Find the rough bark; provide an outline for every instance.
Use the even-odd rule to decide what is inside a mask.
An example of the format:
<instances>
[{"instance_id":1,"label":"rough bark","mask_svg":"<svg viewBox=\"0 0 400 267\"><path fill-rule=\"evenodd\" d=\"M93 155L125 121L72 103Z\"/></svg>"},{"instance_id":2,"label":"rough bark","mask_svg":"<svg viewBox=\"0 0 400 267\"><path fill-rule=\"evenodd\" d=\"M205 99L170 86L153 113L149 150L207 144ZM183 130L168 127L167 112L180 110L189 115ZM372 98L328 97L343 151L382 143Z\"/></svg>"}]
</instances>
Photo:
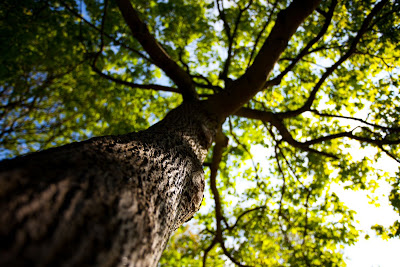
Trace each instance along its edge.
<instances>
[{"instance_id":1,"label":"rough bark","mask_svg":"<svg viewBox=\"0 0 400 267\"><path fill-rule=\"evenodd\" d=\"M158 261L171 233L184 222L191 218L198 209L203 197L204 181L202 163L217 128L217 122L203 111L200 104L184 105L169 113L164 120L145 131L118 136L109 136L97 138L1 162L0 167L0 266L155 266Z\"/></svg>"}]
</instances>

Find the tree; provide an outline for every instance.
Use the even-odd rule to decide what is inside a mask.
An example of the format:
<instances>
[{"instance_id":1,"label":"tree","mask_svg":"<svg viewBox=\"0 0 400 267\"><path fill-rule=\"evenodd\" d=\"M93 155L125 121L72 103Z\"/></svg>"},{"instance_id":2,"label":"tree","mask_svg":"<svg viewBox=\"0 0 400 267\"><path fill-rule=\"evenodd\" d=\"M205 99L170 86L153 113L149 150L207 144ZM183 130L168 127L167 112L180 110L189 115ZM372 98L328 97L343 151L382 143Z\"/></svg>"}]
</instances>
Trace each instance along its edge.
<instances>
[{"instance_id":1,"label":"tree","mask_svg":"<svg viewBox=\"0 0 400 267\"><path fill-rule=\"evenodd\" d=\"M354 243L360 235L353 223L353 214L329 188L336 181L351 190L374 190L384 178L393 186L389 199L395 210L399 212L399 181L370 164L384 155L399 163L400 127L398 121L400 113L398 88L400 2L396 1L318 0L176 1L74 1L24 1L2 1L0 10L2 47L0 138L4 148L3 157L10 157L30 151L45 150L1 162L0 203L1 264L9 266L30 265L50 265L153 266L157 264L171 234L200 208L205 187L205 204L211 210L196 215L193 221L173 235L161 260L161 265L201 265L222 266L225 257L238 266L303 265L342 266L341 245ZM389 228L377 225L373 228L385 237L399 237L399 221ZM260 166L251 159L255 147L264 149L268 165ZM374 152L373 158L353 159L349 151L355 147L363 153L368 149Z\"/></svg>"}]
</instances>

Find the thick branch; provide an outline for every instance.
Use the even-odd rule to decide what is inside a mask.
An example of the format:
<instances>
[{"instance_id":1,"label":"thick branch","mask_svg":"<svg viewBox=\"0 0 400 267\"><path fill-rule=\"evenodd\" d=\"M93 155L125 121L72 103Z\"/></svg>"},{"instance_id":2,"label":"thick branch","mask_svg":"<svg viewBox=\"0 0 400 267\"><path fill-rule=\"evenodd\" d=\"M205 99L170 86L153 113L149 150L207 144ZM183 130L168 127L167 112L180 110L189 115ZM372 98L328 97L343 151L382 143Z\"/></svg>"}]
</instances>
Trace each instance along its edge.
<instances>
[{"instance_id":1,"label":"thick branch","mask_svg":"<svg viewBox=\"0 0 400 267\"><path fill-rule=\"evenodd\" d=\"M155 64L163 70L166 74L177 86L181 90L184 100L189 101L197 100L198 98L194 85L190 76L173 60L156 40L152 34L149 31L146 24L140 19L136 11L132 6L129 0L117 0L117 3L122 14L133 35L139 42L149 55Z\"/></svg>"},{"instance_id":2,"label":"thick branch","mask_svg":"<svg viewBox=\"0 0 400 267\"><path fill-rule=\"evenodd\" d=\"M270 123L278 130L282 137L282 139L291 145L306 151L317 153L325 156L337 158L337 157L328 153L316 150L309 146L336 139L346 137L355 140L373 145L379 147L383 145L391 145L400 144L400 140L392 140L383 138L381 139L374 139L366 137L356 135L351 131L342 132L321 137L313 139L308 141L302 142L295 140L286 127L283 122L281 118L275 114L271 112L250 109L248 108L242 108L236 112L235 115L251 119L255 119Z\"/></svg>"},{"instance_id":3,"label":"thick branch","mask_svg":"<svg viewBox=\"0 0 400 267\"><path fill-rule=\"evenodd\" d=\"M377 4L368 15L364 20L361 27L356 36L351 43L349 50L334 64L324 73L311 92L309 97L306 101L303 106L298 109L285 112L278 114L282 118L286 118L296 116L306 111L310 110L311 107L316 97L317 93L327 78L345 61L352 56L352 54L356 52L356 46L360 41L362 37L367 31L372 20L380 11L389 0L383 0Z\"/></svg>"},{"instance_id":4,"label":"thick branch","mask_svg":"<svg viewBox=\"0 0 400 267\"><path fill-rule=\"evenodd\" d=\"M217 134L216 139L216 143L214 147L213 152L212 162L210 168L211 173L210 178L210 184L211 190L213 194L215 203L216 227L216 238L219 243L223 243L221 223L223 217L221 203L219 194L218 189L216 183L216 179L219 167L220 161L221 163L223 149L227 146L228 142L227 137L223 135L221 129Z\"/></svg>"},{"instance_id":5,"label":"thick branch","mask_svg":"<svg viewBox=\"0 0 400 267\"><path fill-rule=\"evenodd\" d=\"M108 0L105 0L105 5L103 14L101 22L100 35L101 33L100 44L100 49L95 55L94 59L92 63L92 70L96 73L103 78L107 79L116 83L128 86L134 88L146 89L160 91L166 91L171 92L180 93L180 91L174 88L169 87L160 85L150 84L138 84L121 80L114 77L108 74L103 73L100 69L97 68L96 63L99 57L103 51L104 45L104 30L105 22L107 11Z\"/></svg>"},{"instance_id":6,"label":"thick branch","mask_svg":"<svg viewBox=\"0 0 400 267\"><path fill-rule=\"evenodd\" d=\"M336 156L325 152L316 150L317 149L309 148L310 144L306 144L295 140L286 127L281 119L277 117L274 113L265 111L254 110L247 108L242 108L236 112L235 115L252 119L255 119L270 123L281 133L282 139L291 145L298 148L302 149L302 150L324 155L324 156L336 158Z\"/></svg>"},{"instance_id":7,"label":"thick branch","mask_svg":"<svg viewBox=\"0 0 400 267\"><path fill-rule=\"evenodd\" d=\"M223 118L233 113L246 103L258 92L263 89L264 84L267 78L281 54L287 46L289 40L303 21L310 15L320 2L320 0L294 0L287 9L279 13L274 27L260 50L253 63L245 74L228 86L227 90L219 94L210 101L210 107L215 114L219 114Z\"/></svg>"},{"instance_id":8,"label":"thick branch","mask_svg":"<svg viewBox=\"0 0 400 267\"><path fill-rule=\"evenodd\" d=\"M244 266L234 258L231 255L226 248L224 242L223 238L221 222L223 221L223 217L221 203L219 194L218 189L216 183L216 178L220 162L221 162L223 149L227 146L228 142L228 138L223 134L221 129L217 134L216 139L216 143L213 150L213 154L212 161L210 169L211 171L210 180L210 184L211 190L213 194L215 203L216 227L215 239L220 243L222 249L225 255L234 263L239 266Z\"/></svg>"},{"instance_id":9,"label":"thick branch","mask_svg":"<svg viewBox=\"0 0 400 267\"><path fill-rule=\"evenodd\" d=\"M279 84L282 79L288 72L292 70L297 63L306 55L309 54L309 51L312 47L315 44L324 36L332 20L334 10L337 4L337 0L332 0L329 10L326 14L325 17L326 18L324 24L321 29L317 36L316 36L308 43L307 44L297 56L297 57L293 59L290 65L282 72L276 77L265 84L265 88L267 88L273 85L275 85Z\"/></svg>"}]
</instances>

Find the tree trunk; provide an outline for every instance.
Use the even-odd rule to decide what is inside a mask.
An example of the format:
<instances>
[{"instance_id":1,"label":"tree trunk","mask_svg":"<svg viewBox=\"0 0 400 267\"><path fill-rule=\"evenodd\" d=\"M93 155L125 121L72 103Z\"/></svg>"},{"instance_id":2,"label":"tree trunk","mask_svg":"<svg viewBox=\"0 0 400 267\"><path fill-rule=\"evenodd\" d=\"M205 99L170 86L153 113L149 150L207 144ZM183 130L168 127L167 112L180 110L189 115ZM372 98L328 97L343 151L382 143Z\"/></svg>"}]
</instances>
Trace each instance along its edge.
<instances>
[{"instance_id":1,"label":"tree trunk","mask_svg":"<svg viewBox=\"0 0 400 267\"><path fill-rule=\"evenodd\" d=\"M202 109L201 104L183 105L169 113L165 119L145 131L118 136L110 136L100 137L0 162L0 266L156 266L171 233L183 223L193 216L200 206L203 197L204 181L202 163L217 128L217 122Z\"/></svg>"}]
</instances>

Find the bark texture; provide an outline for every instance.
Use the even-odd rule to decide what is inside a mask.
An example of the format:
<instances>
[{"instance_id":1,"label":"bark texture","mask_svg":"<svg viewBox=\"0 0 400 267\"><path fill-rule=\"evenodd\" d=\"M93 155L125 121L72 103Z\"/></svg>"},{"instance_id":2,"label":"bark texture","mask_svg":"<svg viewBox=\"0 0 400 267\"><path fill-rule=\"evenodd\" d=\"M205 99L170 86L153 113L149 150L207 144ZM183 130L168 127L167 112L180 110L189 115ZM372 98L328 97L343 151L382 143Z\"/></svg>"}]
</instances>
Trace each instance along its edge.
<instances>
[{"instance_id":1,"label":"bark texture","mask_svg":"<svg viewBox=\"0 0 400 267\"><path fill-rule=\"evenodd\" d=\"M171 233L184 222L191 218L198 209L203 198L204 182L202 163L217 128L217 122L203 111L200 104L186 104L169 113L164 120L145 131L119 136L109 136L97 138L1 162L0 167L0 266L156 266Z\"/></svg>"}]
</instances>

